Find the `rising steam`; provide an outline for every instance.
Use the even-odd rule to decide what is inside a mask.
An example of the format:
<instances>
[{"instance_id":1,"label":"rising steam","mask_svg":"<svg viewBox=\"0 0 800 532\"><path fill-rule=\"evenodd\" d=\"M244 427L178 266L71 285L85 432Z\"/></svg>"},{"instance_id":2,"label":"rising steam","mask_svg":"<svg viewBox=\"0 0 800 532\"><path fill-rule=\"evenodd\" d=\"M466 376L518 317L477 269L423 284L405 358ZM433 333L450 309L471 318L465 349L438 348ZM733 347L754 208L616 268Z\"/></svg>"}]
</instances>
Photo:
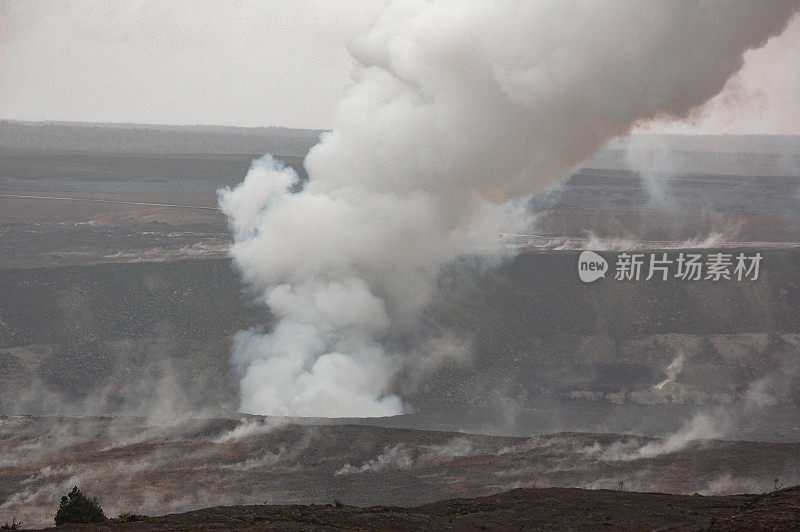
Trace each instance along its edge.
<instances>
[{"instance_id":1,"label":"rising steam","mask_svg":"<svg viewBox=\"0 0 800 532\"><path fill-rule=\"evenodd\" d=\"M247 283L257 289L278 321L270 332L242 331L235 342L234 361L241 374L241 410L261 414L332 416L382 416L402 413L405 405L392 391L392 380L405 361L399 348L389 348L388 336L412 328L421 309L432 303L441 266L480 247L491 255L502 253L496 230L519 231L526 222L522 199L563 179L576 165L634 125L658 116L682 117L720 91L730 75L742 65L742 54L782 30L799 4L793 0L762 2L703 1L690 3L634 0L602 3L442 0L402 0L389 3L370 32L351 47L357 64L353 84L337 111L334 127L309 154L305 162L310 178L299 193L298 175L267 157L255 163L241 185L220 192L220 204L235 235L232 254Z\"/></svg>"}]
</instances>

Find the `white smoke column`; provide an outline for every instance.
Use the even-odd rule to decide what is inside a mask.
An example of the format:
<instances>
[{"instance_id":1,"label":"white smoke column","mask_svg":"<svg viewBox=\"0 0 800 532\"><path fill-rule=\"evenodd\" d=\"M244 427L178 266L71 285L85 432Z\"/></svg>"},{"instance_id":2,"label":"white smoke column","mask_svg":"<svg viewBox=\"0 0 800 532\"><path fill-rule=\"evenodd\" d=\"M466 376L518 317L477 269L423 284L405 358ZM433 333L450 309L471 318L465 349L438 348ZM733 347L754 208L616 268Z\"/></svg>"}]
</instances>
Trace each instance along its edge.
<instances>
[{"instance_id":1,"label":"white smoke column","mask_svg":"<svg viewBox=\"0 0 800 532\"><path fill-rule=\"evenodd\" d=\"M604 448L598 443L588 447L577 449L577 452L606 461L628 461L652 458L667 454L677 453L696 443L717 438L723 436L730 426L731 422L729 415L725 411L719 410L713 414L697 413L677 430L661 439L641 445L635 438L627 441L617 441Z\"/></svg>"},{"instance_id":2,"label":"white smoke column","mask_svg":"<svg viewBox=\"0 0 800 532\"><path fill-rule=\"evenodd\" d=\"M395 469L409 469L413 464L413 458L409 450L402 444L398 444L392 447L386 447L380 455L375 458L363 463L360 467L354 467L348 463L334 473L335 476L365 473L375 473L383 471L390 468Z\"/></svg>"},{"instance_id":3,"label":"white smoke column","mask_svg":"<svg viewBox=\"0 0 800 532\"><path fill-rule=\"evenodd\" d=\"M665 371L667 378L655 385L655 389L662 389L666 386L675 382L683 369L686 357L684 352L682 350L668 366Z\"/></svg>"},{"instance_id":4,"label":"white smoke column","mask_svg":"<svg viewBox=\"0 0 800 532\"><path fill-rule=\"evenodd\" d=\"M614 2L543 2L451 0L403 0L389 3L370 32L351 47L357 63L353 84L337 111L334 127L309 154L305 162L310 180L299 194L289 191L297 176L266 158L256 163L240 186L220 193L220 206L228 216L236 240L231 252L246 281L259 290L278 321L273 331L240 333L233 358L241 374L241 411L260 414L332 416L378 416L402 413L402 401L389 391L402 358L384 347L386 334L412 325L419 310L431 303L441 266L476 248L498 253L496 230L519 231L524 217L521 199L564 178L572 168L615 136L624 134L635 124L663 114L681 118L721 90L727 78L741 66L743 52L782 30L798 4L793 0L762 2L707 1L690 3L634 0Z\"/></svg>"},{"instance_id":5,"label":"white smoke column","mask_svg":"<svg viewBox=\"0 0 800 532\"><path fill-rule=\"evenodd\" d=\"M635 452L624 459L650 458L679 451L700 440L707 440L717 438L723 435L729 423L727 416L723 415L712 416L698 413L687 423L677 431L662 440L646 444Z\"/></svg>"},{"instance_id":6,"label":"white smoke column","mask_svg":"<svg viewBox=\"0 0 800 532\"><path fill-rule=\"evenodd\" d=\"M676 207L667 187L669 180L673 178L679 173L676 163L677 154L672 150L666 138L652 135L631 135L625 139L624 146L625 163L628 168L638 174L648 194L650 202L658 207Z\"/></svg>"}]
</instances>

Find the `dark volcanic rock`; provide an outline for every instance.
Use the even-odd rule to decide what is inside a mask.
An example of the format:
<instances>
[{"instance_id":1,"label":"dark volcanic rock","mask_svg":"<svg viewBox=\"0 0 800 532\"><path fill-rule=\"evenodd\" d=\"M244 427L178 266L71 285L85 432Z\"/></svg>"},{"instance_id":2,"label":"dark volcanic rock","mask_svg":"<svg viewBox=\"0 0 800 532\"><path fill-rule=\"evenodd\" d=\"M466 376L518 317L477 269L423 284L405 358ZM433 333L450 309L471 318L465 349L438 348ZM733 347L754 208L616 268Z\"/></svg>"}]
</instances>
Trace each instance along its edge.
<instances>
[{"instance_id":1,"label":"dark volcanic rock","mask_svg":"<svg viewBox=\"0 0 800 532\"><path fill-rule=\"evenodd\" d=\"M710 530L724 530L728 531L749 530L753 531L758 530L787 531L800 529L800 486L796 486L755 498L751 503L747 504L741 512L729 518L715 524Z\"/></svg>"},{"instance_id":2,"label":"dark volcanic rock","mask_svg":"<svg viewBox=\"0 0 800 532\"><path fill-rule=\"evenodd\" d=\"M242 528L268 530L332 530L336 529L424 531L434 530L704 530L724 520L739 530L775 529L797 523L798 489L788 490L759 499L750 495L711 497L616 491L550 488L546 489L520 489L480 498L447 500L412 508L386 507L359 508L342 505L242 506L218 507L126 523L114 520L106 524L87 527L93 530L185 530ZM753 509L770 500L770 514L764 512L756 519Z\"/></svg>"}]
</instances>

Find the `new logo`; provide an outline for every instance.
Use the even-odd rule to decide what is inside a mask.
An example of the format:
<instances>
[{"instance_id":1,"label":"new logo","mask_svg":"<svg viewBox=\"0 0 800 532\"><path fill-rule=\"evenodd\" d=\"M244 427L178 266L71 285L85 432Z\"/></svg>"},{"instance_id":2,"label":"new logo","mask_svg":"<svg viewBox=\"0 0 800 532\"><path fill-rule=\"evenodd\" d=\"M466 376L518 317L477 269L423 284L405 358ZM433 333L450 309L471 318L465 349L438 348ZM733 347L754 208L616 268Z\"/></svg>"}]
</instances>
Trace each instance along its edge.
<instances>
[{"instance_id":1,"label":"new logo","mask_svg":"<svg viewBox=\"0 0 800 532\"><path fill-rule=\"evenodd\" d=\"M592 251L582 251L579 257L578 264L578 273L581 280L586 283L592 282L600 278L604 278L608 268L608 263L602 256Z\"/></svg>"}]
</instances>

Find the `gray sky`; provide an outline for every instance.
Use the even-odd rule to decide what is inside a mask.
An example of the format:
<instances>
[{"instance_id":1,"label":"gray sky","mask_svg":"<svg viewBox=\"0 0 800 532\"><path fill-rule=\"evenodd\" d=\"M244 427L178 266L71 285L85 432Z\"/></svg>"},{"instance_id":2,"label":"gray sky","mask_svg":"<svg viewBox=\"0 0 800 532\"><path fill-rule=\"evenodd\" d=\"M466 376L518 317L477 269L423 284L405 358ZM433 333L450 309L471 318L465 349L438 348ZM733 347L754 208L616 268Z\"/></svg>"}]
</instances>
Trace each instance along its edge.
<instances>
[{"instance_id":1,"label":"gray sky","mask_svg":"<svg viewBox=\"0 0 800 532\"><path fill-rule=\"evenodd\" d=\"M347 53L347 42L365 31L381 9L383 0L348 0L174 1L152 2L109 0L101 2L0 2L0 117L29 120L54 120L258 126L274 125L320 128L329 128L333 109L348 84L352 61ZM796 18L784 35L770 42L765 49L749 53L742 73L730 82L724 93L709 104L694 125L656 125L658 131L717 133L800 133L800 20Z\"/></svg>"}]
</instances>

